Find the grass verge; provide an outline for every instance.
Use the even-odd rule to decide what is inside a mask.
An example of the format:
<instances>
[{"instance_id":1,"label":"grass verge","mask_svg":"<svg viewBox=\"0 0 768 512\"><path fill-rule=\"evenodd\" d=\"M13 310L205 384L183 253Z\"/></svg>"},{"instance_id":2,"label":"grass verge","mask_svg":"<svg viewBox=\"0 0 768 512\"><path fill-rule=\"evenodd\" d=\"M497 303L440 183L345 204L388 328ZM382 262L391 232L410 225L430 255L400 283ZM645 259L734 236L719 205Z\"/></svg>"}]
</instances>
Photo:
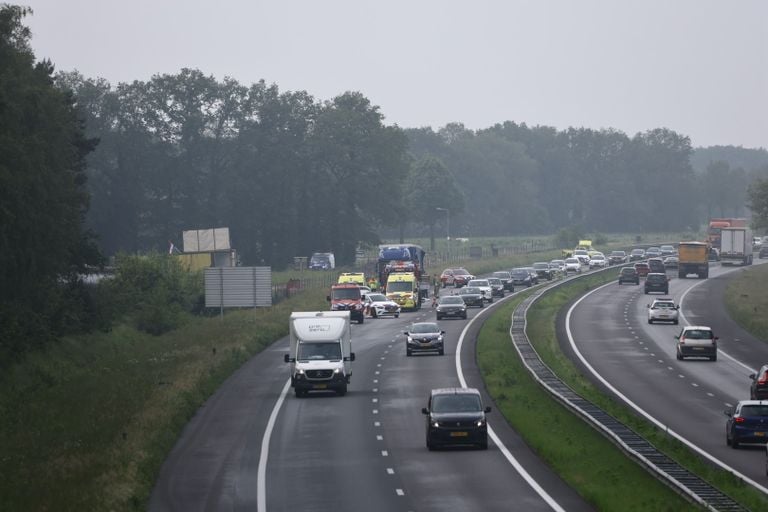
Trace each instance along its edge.
<instances>
[{"instance_id":1,"label":"grass verge","mask_svg":"<svg viewBox=\"0 0 768 512\"><path fill-rule=\"evenodd\" d=\"M671 511L698 510L627 457L607 439L552 398L530 375L521 362L509 338L509 318L520 299L501 307L484 325L478 338L478 361L488 389L500 411L531 447L586 500L600 510L645 511Z\"/></svg>"},{"instance_id":2,"label":"grass verge","mask_svg":"<svg viewBox=\"0 0 768 512\"><path fill-rule=\"evenodd\" d=\"M601 284L614 280L615 274L610 271L586 277L563 286L541 298L529 311L527 329L528 336L545 363L562 379L581 395L598 405L644 437L673 459L752 510L768 510L768 498L732 475L714 467L674 439L637 416L625 406L599 391L561 351L555 330L557 313L574 298ZM521 434L527 439L541 430L540 418L546 416L534 415L530 426L520 422ZM502 317L506 336L508 341L509 311L493 315ZM615 507L607 503L605 510L626 510L626 506ZM592 500L590 492L595 491L593 484L589 484L585 498ZM646 508L644 504L642 510L660 510L655 505ZM485 360L487 356L480 351L477 360ZM517 358L510 342L507 350ZM541 455L546 459L548 450L545 446ZM552 436L546 435L544 441L551 443ZM608 489L603 489L607 494L612 492ZM562 443L557 443L559 450ZM626 481L624 477L617 478ZM513 421L513 426L518 427ZM574 487L579 488L574 482Z\"/></svg>"},{"instance_id":3,"label":"grass verge","mask_svg":"<svg viewBox=\"0 0 768 512\"><path fill-rule=\"evenodd\" d=\"M269 309L228 312L223 318L194 318L182 329L160 336L151 336L122 326L110 332L64 339L44 352L35 353L0 377L0 501L2 510L143 510L161 465L187 421L221 383L250 357L287 333L290 311L326 309L325 290L317 289L298 295Z\"/></svg>"},{"instance_id":4,"label":"grass verge","mask_svg":"<svg viewBox=\"0 0 768 512\"><path fill-rule=\"evenodd\" d=\"M768 280L768 265L758 265L746 269L728 283L725 293L725 302L728 313L738 324L758 338L768 341L768 318L765 314L768 309L768 288L766 284Z\"/></svg>"}]
</instances>

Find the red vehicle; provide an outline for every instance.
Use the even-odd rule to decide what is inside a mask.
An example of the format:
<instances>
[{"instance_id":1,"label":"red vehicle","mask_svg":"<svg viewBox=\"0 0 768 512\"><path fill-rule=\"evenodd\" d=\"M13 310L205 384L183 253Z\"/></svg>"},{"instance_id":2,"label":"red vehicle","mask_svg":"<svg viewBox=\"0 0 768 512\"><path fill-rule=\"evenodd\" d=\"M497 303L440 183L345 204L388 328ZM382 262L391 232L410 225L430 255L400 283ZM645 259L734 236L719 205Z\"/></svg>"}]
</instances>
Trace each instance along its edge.
<instances>
[{"instance_id":1,"label":"red vehicle","mask_svg":"<svg viewBox=\"0 0 768 512\"><path fill-rule=\"evenodd\" d=\"M350 311L350 316L352 320L356 320L358 324L364 323L364 305L360 288L357 284L348 283L331 285L331 294L326 298L330 303L331 311Z\"/></svg>"},{"instance_id":2,"label":"red vehicle","mask_svg":"<svg viewBox=\"0 0 768 512\"><path fill-rule=\"evenodd\" d=\"M458 288L466 285L470 280L476 278L464 268L445 269L440 278L443 287L451 285Z\"/></svg>"},{"instance_id":3,"label":"red vehicle","mask_svg":"<svg viewBox=\"0 0 768 512\"><path fill-rule=\"evenodd\" d=\"M650 272L650 267L648 263L644 262L638 262L634 264L635 271L636 270L639 277L646 277Z\"/></svg>"}]
</instances>

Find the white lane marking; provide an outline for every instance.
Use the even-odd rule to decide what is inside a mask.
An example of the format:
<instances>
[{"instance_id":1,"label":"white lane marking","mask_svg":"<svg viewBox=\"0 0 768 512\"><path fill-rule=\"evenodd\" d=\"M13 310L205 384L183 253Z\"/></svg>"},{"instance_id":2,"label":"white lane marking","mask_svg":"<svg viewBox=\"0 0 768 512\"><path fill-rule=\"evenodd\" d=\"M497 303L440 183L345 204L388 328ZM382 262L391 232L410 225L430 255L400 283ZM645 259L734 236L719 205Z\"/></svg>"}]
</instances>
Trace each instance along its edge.
<instances>
[{"instance_id":1,"label":"white lane marking","mask_svg":"<svg viewBox=\"0 0 768 512\"><path fill-rule=\"evenodd\" d=\"M398 496L404 496L405 494L405 493L402 489L398 488L395 491Z\"/></svg>"},{"instance_id":2,"label":"white lane marking","mask_svg":"<svg viewBox=\"0 0 768 512\"><path fill-rule=\"evenodd\" d=\"M708 280L704 279L693 285L684 292L681 296L679 302L679 315L682 319L685 324L691 324L686 320L686 316L683 311L683 303L688 293L695 288L707 282ZM729 354L718 347L717 352L723 355L747 370L751 373L755 373L758 371L756 370L738 360L734 357ZM721 275L729 272L724 272L719 275Z\"/></svg>"},{"instance_id":3,"label":"white lane marking","mask_svg":"<svg viewBox=\"0 0 768 512\"><path fill-rule=\"evenodd\" d=\"M375 427L380 427L381 425L382 424L378 421L375 421L374 424Z\"/></svg>"},{"instance_id":4,"label":"white lane marking","mask_svg":"<svg viewBox=\"0 0 768 512\"><path fill-rule=\"evenodd\" d=\"M566 512L538 483L525 469L502 442L490 425L487 426L488 435L507 460L519 474L528 484L551 508L557 512ZM461 356L461 351L464 339L471 325L479 318L494 307L492 304L491 307L484 309L476 314L465 326L460 334L456 350L455 359L455 363L456 371L461 387L468 387L462 371ZM503 299L495 304L500 304ZM515 295L510 295L507 297L512 297Z\"/></svg>"},{"instance_id":5,"label":"white lane marking","mask_svg":"<svg viewBox=\"0 0 768 512\"><path fill-rule=\"evenodd\" d=\"M378 388L374 388L373 387L372 392L376 393L378 392Z\"/></svg>"},{"instance_id":6,"label":"white lane marking","mask_svg":"<svg viewBox=\"0 0 768 512\"><path fill-rule=\"evenodd\" d=\"M585 367L605 386L618 397L649 421L690 448L700 455L765 493L768 493L768 489L764 486L721 461L664 424L639 406L622 393L598 373L585 358L576 345L570 326L572 313L581 302L594 293L613 284L611 282L589 291L572 304L567 313L565 327L569 342L573 351Z\"/></svg>"},{"instance_id":7,"label":"white lane marking","mask_svg":"<svg viewBox=\"0 0 768 512\"><path fill-rule=\"evenodd\" d=\"M700 386L696 383L692 383L690 384L694 387L698 387Z\"/></svg>"},{"instance_id":8,"label":"white lane marking","mask_svg":"<svg viewBox=\"0 0 768 512\"><path fill-rule=\"evenodd\" d=\"M389 451L383 450L382 449L381 454L383 457L387 457L389 455L388 452Z\"/></svg>"},{"instance_id":9,"label":"white lane marking","mask_svg":"<svg viewBox=\"0 0 768 512\"><path fill-rule=\"evenodd\" d=\"M392 475L396 473L395 472L393 468L387 468L386 470L388 474Z\"/></svg>"},{"instance_id":10,"label":"white lane marking","mask_svg":"<svg viewBox=\"0 0 768 512\"><path fill-rule=\"evenodd\" d=\"M714 397L714 394L710 392L707 392L707 395L711 397Z\"/></svg>"},{"instance_id":11,"label":"white lane marking","mask_svg":"<svg viewBox=\"0 0 768 512\"><path fill-rule=\"evenodd\" d=\"M727 407L733 407L733 405L729 403L726 402L724 405Z\"/></svg>"},{"instance_id":12,"label":"white lane marking","mask_svg":"<svg viewBox=\"0 0 768 512\"><path fill-rule=\"evenodd\" d=\"M377 414L379 413L378 409L373 409L372 412L373 414Z\"/></svg>"},{"instance_id":13,"label":"white lane marking","mask_svg":"<svg viewBox=\"0 0 768 512\"><path fill-rule=\"evenodd\" d=\"M257 512L266 512L266 469L271 435L280 409L291 386L291 382L288 378L272 410L262 439L257 476Z\"/></svg>"},{"instance_id":14,"label":"white lane marking","mask_svg":"<svg viewBox=\"0 0 768 512\"><path fill-rule=\"evenodd\" d=\"M378 441L382 441L383 440L383 436L381 435L377 435L376 437Z\"/></svg>"}]
</instances>

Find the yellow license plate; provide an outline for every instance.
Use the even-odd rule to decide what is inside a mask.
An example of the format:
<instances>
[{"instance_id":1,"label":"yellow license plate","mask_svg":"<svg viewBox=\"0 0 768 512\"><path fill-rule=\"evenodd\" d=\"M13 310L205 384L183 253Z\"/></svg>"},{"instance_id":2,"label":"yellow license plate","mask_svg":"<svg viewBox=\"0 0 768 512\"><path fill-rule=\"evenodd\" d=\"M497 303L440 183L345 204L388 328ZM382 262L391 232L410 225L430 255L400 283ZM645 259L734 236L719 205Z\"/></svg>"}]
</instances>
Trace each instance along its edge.
<instances>
[{"instance_id":1,"label":"yellow license plate","mask_svg":"<svg viewBox=\"0 0 768 512\"><path fill-rule=\"evenodd\" d=\"M315 389L325 389L327 388L327 384L314 384L313 387Z\"/></svg>"},{"instance_id":2,"label":"yellow license plate","mask_svg":"<svg viewBox=\"0 0 768 512\"><path fill-rule=\"evenodd\" d=\"M765 436L765 432L755 432L754 435L758 437L762 437Z\"/></svg>"},{"instance_id":3,"label":"yellow license plate","mask_svg":"<svg viewBox=\"0 0 768 512\"><path fill-rule=\"evenodd\" d=\"M450 435L452 437L466 437L468 436L468 432L451 432Z\"/></svg>"}]
</instances>

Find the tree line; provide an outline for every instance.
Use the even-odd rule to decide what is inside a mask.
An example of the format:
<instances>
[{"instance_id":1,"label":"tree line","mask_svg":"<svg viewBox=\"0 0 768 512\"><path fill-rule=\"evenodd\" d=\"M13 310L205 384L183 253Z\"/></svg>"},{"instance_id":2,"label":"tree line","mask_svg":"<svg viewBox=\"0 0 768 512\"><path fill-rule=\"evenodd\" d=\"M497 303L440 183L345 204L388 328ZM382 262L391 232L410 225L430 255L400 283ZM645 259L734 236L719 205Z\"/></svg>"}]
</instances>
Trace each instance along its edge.
<instances>
[{"instance_id":1,"label":"tree line","mask_svg":"<svg viewBox=\"0 0 768 512\"><path fill-rule=\"evenodd\" d=\"M105 256L167 250L169 240L179 246L182 230L228 226L243 264L285 267L295 257L333 249L340 264L351 262L359 244L378 244L381 238L432 237L450 209L451 233L458 237L554 233L566 227L605 232L696 230L711 215L744 214L746 202L759 203L746 190L768 176L766 155L727 150L710 151L704 170L693 168L690 138L663 127L630 136L618 130L564 129L507 122L473 131L456 122L440 128L405 128L386 124L383 112L359 92L346 92L328 100L319 100L303 91L284 91L263 81L246 86L229 77L219 81L195 68L116 85L72 71L55 73L51 62L35 60L23 20L28 8L0 6L0 273L0 340L44 337L95 324L92 300L79 278L88 265L102 265Z\"/></svg>"}]
</instances>

